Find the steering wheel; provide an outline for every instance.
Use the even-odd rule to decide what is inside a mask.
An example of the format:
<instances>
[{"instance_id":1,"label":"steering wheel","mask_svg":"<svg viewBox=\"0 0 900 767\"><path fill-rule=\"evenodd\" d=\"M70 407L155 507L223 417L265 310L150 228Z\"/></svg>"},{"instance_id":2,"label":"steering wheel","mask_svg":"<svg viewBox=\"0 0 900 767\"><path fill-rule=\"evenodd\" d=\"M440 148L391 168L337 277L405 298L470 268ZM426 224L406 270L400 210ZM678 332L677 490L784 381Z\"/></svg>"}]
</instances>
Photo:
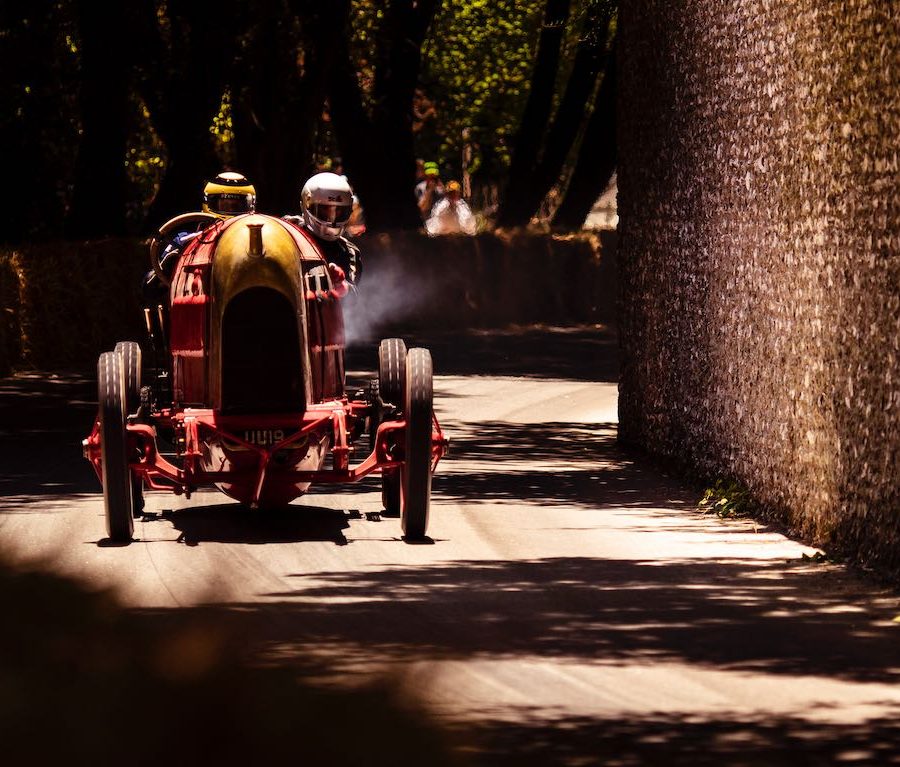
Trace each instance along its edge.
<instances>
[{"instance_id":1,"label":"steering wheel","mask_svg":"<svg viewBox=\"0 0 900 767\"><path fill-rule=\"evenodd\" d=\"M171 219L161 226L151 240L150 247L150 260L152 269L162 284L168 287L171 281L162 268L159 259L160 249L171 235L179 231L183 231L194 223L198 232L220 220L215 214L197 211L179 215Z\"/></svg>"}]
</instances>

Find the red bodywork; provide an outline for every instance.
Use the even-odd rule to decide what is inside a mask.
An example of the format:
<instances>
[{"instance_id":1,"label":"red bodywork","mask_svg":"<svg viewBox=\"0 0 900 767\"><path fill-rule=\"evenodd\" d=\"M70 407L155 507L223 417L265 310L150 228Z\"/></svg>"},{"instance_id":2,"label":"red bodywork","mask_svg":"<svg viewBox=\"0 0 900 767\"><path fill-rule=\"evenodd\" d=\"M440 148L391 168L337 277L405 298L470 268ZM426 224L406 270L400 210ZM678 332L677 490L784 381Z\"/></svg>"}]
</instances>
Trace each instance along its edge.
<instances>
[{"instance_id":1,"label":"red bodywork","mask_svg":"<svg viewBox=\"0 0 900 767\"><path fill-rule=\"evenodd\" d=\"M131 475L141 478L145 488L189 495L198 486L215 485L230 496L251 507L286 505L314 483L328 484L354 482L371 473L399 467L403 464L406 422L400 417L379 424L371 451L354 463L356 452L353 435L360 435L367 419L373 417L373 402L348 399L344 389L344 324L340 300L349 290L339 270L329 268L313 238L300 228L282 220L254 214L253 220L289 233L297 249L297 267L302 277L302 295L296 296L295 316L300 318L300 359L306 396L289 412L228 412L213 406L212 382L215 376L216 344L224 345L213 317L227 318L227 308L215 304L222 299L210 290L221 236L247 216L212 225L184 248L175 271L170 292L168 344L172 401L151 407L150 412L129 416L127 427ZM102 481L99 418L84 445L84 452ZM445 453L447 442L434 415L432 437L432 471ZM171 458L161 454L158 444L162 433L173 446ZM219 370L220 390L224 388L224 374Z\"/></svg>"}]
</instances>

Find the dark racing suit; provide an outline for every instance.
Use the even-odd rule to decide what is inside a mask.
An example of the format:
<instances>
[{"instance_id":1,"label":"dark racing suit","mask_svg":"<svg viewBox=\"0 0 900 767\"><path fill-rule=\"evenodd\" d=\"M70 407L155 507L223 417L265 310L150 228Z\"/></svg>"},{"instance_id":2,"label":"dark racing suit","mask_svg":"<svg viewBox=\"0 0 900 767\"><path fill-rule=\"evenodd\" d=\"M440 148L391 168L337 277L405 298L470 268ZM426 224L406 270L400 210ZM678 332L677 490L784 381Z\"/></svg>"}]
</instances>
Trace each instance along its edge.
<instances>
[{"instance_id":1,"label":"dark racing suit","mask_svg":"<svg viewBox=\"0 0 900 767\"><path fill-rule=\"evenodd\" d=\"M197 236L198 232L184 231L186 232L178 232L170 238L169 244L166 246L160 259L160 266L165 274L171 279L182 250L189 242ZM155 311L157 305L167 306L169 288L161 282L155 271L151 269L145 276L142 285L142 296L144 307Z\"/></svg>"},{"instance_id":2,"label":"dark racing suit","mask_svg":"<svg viewBox=\"0 0 900 767\"><path fill-rule=\"evenodd\" d=\"M359 248L343 236L335 240L324 240L317 238L317 243L323 254L326 261L338 265L344 272L348 282L352 285L358 285L362 274L362 262Z\"/></svg>"},{"instance_id":3,"label":"dark racing suit","mask_svg":"<svg viewBox=\"0 0 900 767\"><path fill-rule=\"evenodd\" d=\"M335 240L328 240L318 237L306 227L302 216L285 216L284 219L296 225L312 235L326 262L335 264L343 270L349 283L353 286L359 285L362 274L362 262L360 249L353 243L346 238L342 236Z\"/></svg>"}]
</instances>

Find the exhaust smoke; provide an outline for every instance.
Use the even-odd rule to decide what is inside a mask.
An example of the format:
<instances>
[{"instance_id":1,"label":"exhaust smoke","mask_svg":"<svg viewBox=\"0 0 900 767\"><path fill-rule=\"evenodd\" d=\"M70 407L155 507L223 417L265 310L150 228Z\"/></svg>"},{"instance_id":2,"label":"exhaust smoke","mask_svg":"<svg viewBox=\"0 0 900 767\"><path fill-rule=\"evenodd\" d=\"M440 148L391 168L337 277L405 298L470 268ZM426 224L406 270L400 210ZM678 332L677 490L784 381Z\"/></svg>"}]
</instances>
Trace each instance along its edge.
<instances>
[{"instance_id":1,"label":"exhaust smoke","mask_svg":"<svg viewBox=\"0 0 900 767\"><path fill-rule=\"evenodd\" d=\"M438 277L431 271L413 267L410 259L401 258L395 251L381 251L376 258L367 260L359 289L345 299L344 308L346 343L350 345L377 341L383 334L383 329L407 323L420 317L439 294Z\"/></svg>"}]
</instances>

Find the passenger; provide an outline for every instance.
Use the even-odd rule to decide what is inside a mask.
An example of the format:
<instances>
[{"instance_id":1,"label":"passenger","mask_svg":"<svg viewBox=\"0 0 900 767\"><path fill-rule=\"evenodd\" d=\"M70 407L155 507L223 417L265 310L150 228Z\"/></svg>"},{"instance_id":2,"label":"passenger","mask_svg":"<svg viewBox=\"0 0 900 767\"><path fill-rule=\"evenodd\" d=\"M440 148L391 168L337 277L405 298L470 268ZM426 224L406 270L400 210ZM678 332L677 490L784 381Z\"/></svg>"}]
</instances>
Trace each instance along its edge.
<instances>
[{"instance_id":1,"label":"passenger","mask_svg":"<svg viewBox=\"0 0 900 767\"><path fill-rule=\"evenodd\" d=\"M461 195L461 187L458 181L453 180L448 183L446 189L446 197L438 202L434 207L430 216L424 225L429 235L453 234L460 233L470 235L474 235L476 231L476 222L471 210Z\"/></svg>"},{"instance_id":2,"label":"passenger","mask_svg":"<svg viewBox=\"0 0 900 767\"><path fill-rule=\"evenodd\" d=\"M415 187L416 201L423 220L428 219L435 204L444 198L445 192L437 164L433 162L426 162L424 166L424 177Z\"/></svg>"},{"instance_id":3,"label":"passenger","mask_svg":"<svg viewBox=\"0 0 900 767\"><path fill-rule=\"evenodd\" d=\"M350 285L358 285L362 272L362 263L359 248L342 235L350 219L353 208L354 195L346 178L330 172L316 173L304 185L301 191L301 204L302 212L300 216L286 216L285 219L303 228L313 235L328 264L339 266Z\"/></svg>"}]
</instances>

